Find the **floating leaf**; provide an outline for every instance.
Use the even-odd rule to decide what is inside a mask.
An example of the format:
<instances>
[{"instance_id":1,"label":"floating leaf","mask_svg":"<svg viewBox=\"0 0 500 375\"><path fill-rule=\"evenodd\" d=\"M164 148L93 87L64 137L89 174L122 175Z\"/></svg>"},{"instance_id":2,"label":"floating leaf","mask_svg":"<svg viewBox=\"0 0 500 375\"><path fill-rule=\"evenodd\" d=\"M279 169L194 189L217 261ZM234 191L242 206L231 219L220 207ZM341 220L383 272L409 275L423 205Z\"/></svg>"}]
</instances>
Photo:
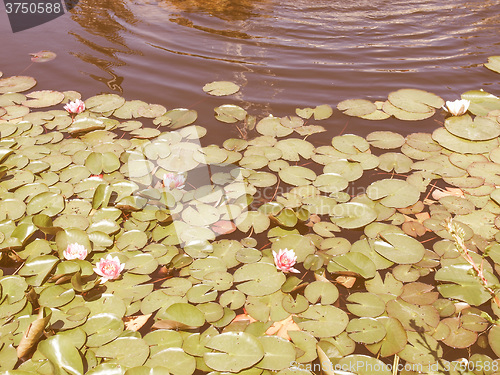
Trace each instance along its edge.
<instances>
[{"instance_id":1,"label":"floating leaf","mask_svg":"<svg viewBox=\"0 0 500 375\"><path fill-rule=\"evenodd\" d=\"M242 332L226 332L211 338L204 346L215 351L206 353L202 356L207 366L217 371L223 371L238 372L255 364L263 358L265 353L262 344L252 335Z\"/></svg>"},{"instance_id":2,"label":"floating leaf","mask_svg":"<svg viewBox=\"0 0 500 375\"><path fill-rule=\"evenodd\" d=\"M28 107L33 108L37 108L48 107L56 105L62 102L64 98L64 94L60 92L49 90L43 90L41 91L35 91L30 93L25 96L31 100L24 101L22 104Z\"/></svg>"},{"instance_id":3,"label":"floating leaf","mask_svg":"<svg viewBox=\"0 0 500 375\"><path fill-rule=\"evenodd\" d=\"M489 93L482 90L471 90L462 94L461 97L462 99L470 101L470 105L468 111L478 116L487 116L489 112L500 109L500 98L494 95Z\"/></svg>"},{"instance_id":4,"label":"floating leaf","mask_svg":"<svg viewBox=\"0 0 500 375\"><path fill-rule=\"evenodd\" d=\"M312 305L304 312L297 315L301 320L296 321L300 328L310 333L316 337L329 337L338 335L346 328L349 321L347 314L343 311L333 306Z\"/></svg>"},{"instance_id":5,"label":"floating leaf","mask_svg":"<svg viewBox=\"0 0 500 375\"><path fill-rule=\"evenodd\" d=\"M368 115L376 111L377 109L376 105L369 101L364 99L348 99L338 103L337 108L345 114L351 116L361 116Z\"/></svg>"},{"instance_id":6,"label":"floating leaf","mask_svg":"<svg viewBox=\"0 0 500 375\"><path fill-rule=\"evenodd\" d=\"M473 119L467 114L460 116L454 116L448 117L445 121L445 128L454 135L468 140L481 141L489 140L498 137L500 134L500 125L498 122L488 118L478 116Z\"/></svg>"},{"instance_id":7,"label":"floating leaf","mask_svg":"<svg viewBox=\"0 0 500 375\"><path fill-rule=\"evenodd\" d=\"M400 208L407 207L416 203L420 199L420 194L419 190L404 180L392 179L386 179L384 180L377 181L368 186L366 193L369 198L373 200L377 200L380 199L380 203L387 207L393 207Z\"/></svg>"},{"instance_id":8,"label":"floating leaf","mask_svg":"<svg viewBox=\"0 0 500 375\"><path fill-rule=\"evenodd\" d=\"M352 229L353 228L359 228L364 226L374 221L377 217L377 213L373 209L366 205L361 203L351 202L339 204L334 206L330 219L334 223L342 228Z\"/></svg>"},{"instance_id":9,"label":"floating leaf","mask_svg":"<svg viewBox=\"0 0 500 375\"><path fill-rule=\"evenodd\" d=\"M484 64L485 67L495 72L500 73L500 56L492 56L488 57L488 62Z\"/></svg>"},{"instance_id":10,"label":"floating leaf","mask_svg":"<svg viewBox=\"0 0 500 375\"><path fill-rule=\"evenodd\" d=\"M215 108L216 115L216 119L222 122L229 123L235 123L244 120L247 114L247 112L242 108L238 106L230 104L226 104L228 105L223 105Z\"/></svg>"},{"instance_id":11,"label":"floating leaf","mask_svg":"<svg viewBox=\"0 0 500 375\"><path fill-rule=\"evenodd\" d=\"M222 96L231 95L239 91L240 87L233 82L225 81L215 81L205 85L203 88L203 91L211 95L218 96Z\"/></svg>"},{"instance_id":12,"label":"floating leaf","mask_svg":"<svg viewBox=\"0 0 500 375\"><path fill-rule=\"evenodd\" d=\"M11 76L13 77L1 78L0 81L0 94L22 92L30 89L36 85L36 81L34 78L27 76Z\"/></svg>"},{"instance_id":13,"label":"floating leaf","mask_svg":"<svg viewBox=\"0 0 500 375\"><path fill-rule=\"evenodd\" d=\"M388 98L391 104L399 108L409 112L423 113L428 112L430 107L437 108L441 108L445 103L443 99L432 93L423 90L415 89L401 89L389 94Z\"/></svg>"},{"instance_id":14,"label":"floating leaf","mask_svg":"<svg viewBox=\"0 0 500 375\"><path fill-rule=\"evenodd\" d=\"M368 344L373 344L381 341L386 335L386 331L384 326L380 322L375 319L371 318L361 318L359 319L352 319L346 327L346 331L351 339L359 343Z\"/></svg>"},{"instance_id":15,"label":"floating leaf","mask_svg":"<svg viewBox=\"0 0 500 375\"><path fill-rule=\"evenodd\" d=\"M31 57L31 61L34 62L41 63L50 61L56 58L56 53L50 51L44 50L34 53L30 53Z\"/></svg>"},{"instance_id":16,"label":"floating leaf","mask_svg":"<svg viewBox=\"0 0 500 375\"><path fill-rule=\"evenodd\" d=\"M101 94L87 99L85 102L85 108L93 112L99 113L103 113L115 110L121 106L125 103L125 99L115 94Z\"/></svg>"},{"instance_id":17,"label":"floating leaf","mask_svg":"<svg viewBox=\"0 0 500 375\"><path fill-rule=\"evenodd\" d=\"M245 264L234 272L234 283L242 283L237 285L238 290L250 296L262 296L270 294L280 289L286 278L282 272L278 272L275 266L268 263L254 263L250 264Z\"/></svg>"}]
</instances>

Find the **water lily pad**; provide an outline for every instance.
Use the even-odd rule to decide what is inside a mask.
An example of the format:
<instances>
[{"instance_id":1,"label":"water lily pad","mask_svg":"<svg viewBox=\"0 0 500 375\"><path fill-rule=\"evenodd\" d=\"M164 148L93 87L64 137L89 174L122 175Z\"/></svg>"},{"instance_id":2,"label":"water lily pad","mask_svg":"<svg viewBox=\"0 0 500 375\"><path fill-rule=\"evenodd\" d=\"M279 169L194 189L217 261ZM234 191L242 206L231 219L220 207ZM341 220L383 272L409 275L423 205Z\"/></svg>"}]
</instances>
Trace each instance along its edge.
<instances>
[{"instance_id":1,"label":"water lily pad","mask_svg":"<svg viewBox=\"0 0 500 375\"><path fill-rule=\"evenodd\" d=\"M376 317L382 314L385 310L385 302L379 297L375 294L371 293L356 292L348 296L347 300L348 304L346 306L349 311L354 314L361 317Z\"/></svg>"},{"instance_id":2,"label":"water lily pad","mask_svg":"<svg viewBox=\"0 0 500 375\"><path fill-rule=\"evenodd\" d=\"M389 149L401 147L404 144L405 140L403 136L399 134L388 131L377 131L367 134L366 139L372 146L377 147L383 149Z\"/></svg>"},{"instance_id":3,"label":"water lily pad","mask_svg":"<svg viewBox=\"0 0 500 375\"><path fill-rule=\"evenodd\" d=\"M305 312L298 314L299 319L297 323L301 329L306 331L317 337L329 337L338 335L346 328L349 321L347 314L343 311L333 306L312 305Z\"/></svg>"},{"instance_id":4,"label":"water lily pad","mask_svg":"<svg viewBox=\"0 0 500 375\"><path fill-rule=\"evenodd\" d=\"M167 126L173 130L182 128L195 122L197 118L197 113L195 110L191 110L183 108L177 108L167 112L161 116L156 118L153 122L156 125L163 126Z\"/></svg>"},{"instance_id":5,"label":"water lily pad","mask_svg":"<svg viewBox=\"0 0 500 375\"><path fill-rule=\"evenodd\" d=\"M472 345L476 342L477 338L477 333L464 328L461 324L459 317L448 317L450 318L443 319L442 323L446 325L450 328L450 333L442 342L451 347L456 348L464 348L468 347Z\"/></svg>"},{"instance_id":6,"label":"water lily pad","mask_svg":"<svg viewBox=\"0 0 500 375\"><path fill-rule=\"evenodd\" d=\"M351 134L344 134L346 135L338 136L332 138L332 146L337 150L343 153L348 154L353 154L355 155L359 153L368 151L370 146L368 142L363 138L359 136Z\"/></svg>"},{"instance_id":7,"label":"water lily pad","mask_svg":"<svg viewBox=\"0 0 500 375\"><path fill-rule=\"evenodd\" d=\"M50 51L44 50L34 53L30 53L32 62L41 63L50 61L56 58L56 53Z\"/></svg>"},{"instance_id":8,"label":"water lily pad","mask_svg":"<svg viewBox=\"0 0 500 375\"><path fill-rule=\"evenodd\" d=\"M234 83L229 81L215 81L205 85L203 88L203 91L211 95L218 96L222 96L231 95L239 91L240 87Z\"/></svg>"},{"instance_id":9,"label":"water lily pad","mask_svg":"<svg viewBox=\"0 0 500 375\"><path fill-rule=\"evenodd\" d=\"M280 118L276 117L269 116L259 121L256 126L256 130L261 134L265 136L278 137L283 137L288 135L292 133L293 129L286 127L281 124Z\"/></svg>"},{"instance_id":10,"label":"water lily pad","mask_svg":"<svg viewBox=\"0 0 500 375\"><path fill-rule=\"evenodd\" d=\"M64 98L64 94L60 92L49 90L44 90L40 91L33 91L25 96L30 99L23 102L22 104L28 107L33 108L39 108L53 106L61 103Z\"/></svg>"},{"instance_id":11,"label":"water lily pad","mask_svg":"<svg viewBox=\"0 0 500 375\"><path fill-rule=\"evenodd\" d=\"M385 357L391 356L401 351L405 346L407 342L407 336L406 332L404 328L399 321L400 320L394 318L385 316L382 316L375 319L379 322L384 326L386 333L385 338L381 341L377 343L369 345L366 345L367 349L374 354L380 354L380 356Z\"/></svg>"},{"instance_id":12,"label":"water lily pad","mask_svg":"<svg viewBox=\"0 0 500 375\"><path fill-rule=\"evenodd\" d=\"M236 105L227 104L215 108L216 116L215 114L216 119L222 122L227 123L235 123L244 120L247 114L246 110Z\"/></svg>"},{"instance_id":13,"label":"water lily pad","mask_svg":"<svg viewBox=\"0 0 500 375\"><path fill-rule=\"evenodd\" d=\"M310 303L315 304L319 302L322 305L328 305L332 304L337 300L339 296L339 292L336 286L329 282L315 281L306 287L304 291L304 295Z\"/></svg>"},{"instance_id":14,"label":"water lily pad","mask_svg":"<svg viewBox=\"0 0 500 375\"><path fill-rule=\"evenodd\" d=\"M415 332L407 331L408 338L408 342L404 349L400 352L398 354L402 359L410 363L421 364L423 365L436 363L436 358L442 358L443 353L443 349L438 341L428 334L420 332Z\"/></svg>"},{"instance_id":15,"label":"water lily pad","mask_svg":"<svg viewBox=\"0 0 500 375\"><path fill-rule=\"evenodd\" d=\"M384 325L377 320L372 318L360 318L358 319L352 319L346 327L346 331L351 339L359 343L367 344L371 344L376 343L382 340L386 335L386 331Z\"/></svg>"},{"instance_id":16,"label":"water lily pad","mask_svg":"<svg viewBox=\"0 0 500 375\"><path fill-rule=\"evenodd\" d=\"M342 203L334 206L331 215L330 220L335 224L342 228L350 229L363 227L376 219L377 215L376 211L367 205L361 203L351 202L346 203Z\"/></svg>"},{"instance_id":17,"label":"water lily pad","mask_svg":"<svg viewBox=\"0 0 500 375\"><path fill-rule=\"evenodd\" d=\"M488 341L490 345L491 348L496 355L499 356L500 350L500 325L498 324L494 324L488 334Z\"/></svg>"},{"instance_id":18,"label":"water lily pad","mask_svg":"<svg viewBox=\"0 0 500 375\"><path fill-rule=\"evenodd\" d=\"M492 56L488 57L488 62L484 64L485 67L495 72L500 73L500 56Z\"/></svg>"},{"instance_id":19,"label":"water lily pad","mask_svg":"<svg viewBox=\"0 0 500 375\"><path fill-rule=\"evenodd\" d=\"M39 344L38 349L49 361L52 364L53 368L57 368L63 371L67 370L70 372L77 374L84 374L84 369L83 362L79 352L72 342L70 338L62 335L55 335L44 340Z\"/></svg>"},{"instance_id":20,"label":"water lily pad","mask_svg":"<svg viewBox=\"0 0 500 375\"><path fill-rule=\"evenodd\" d=\"M167 319L182 323L188 326L196 327L200 327L204 324L205 320L204 314L198 309L194 306L186 303L175 303L166 309L164 316Z\"/></svg>"},{"instance_id":21,"label":"water lily pad","mask_svg":"<svg viewBox=\"0 0 500 375\"><path fill-rule=\"evenodd\" d=\"M470 274L471 266L468 264L452 264L439 269L435 276L435 280L449 282L446 284L441 284L436 287L444 298L454 298L468 303L471 305L478 306L489 300L491 296L489 294L484 288L477 278Z\"/></svg>"},{"instance_id":22,"label":"water lily pad","mask_svg":"<svg viewBox=\"0 0 500 375\"><path fill-rule=\"evenodd\" d=\"M461 97L462 99L470 101L470 105L468 111L478 116L487 116L489 112L500 109L500 98L494 95L489 93L482 90L471 90L462 94Z\"/></svg>"},{"instance_id":23,"label":"water lily pad","mask_svg":"<svg viewBox=\"0 0 500 375\"><path fill-rule=\"evenodd\" d=\"M376 105L370 101L363 99L348 99L338 103L337 108L345 114L351 116L359 116L368 115L376 111L377 109Z\"/></svg>"},{"instance_id":24,"label":"water lily pad","mask_svg":"<svg viewBox=\"0 0 500 375\"><path fill-rule=\"evenodd\" d=\"M182 348L176 347L171 347L160 350L151 356L146 363L146 367L163 367L167 369L169 373L176 375L191 375L196 370L196 361L194 357L189 355L182 350Z\"/></svg>"},{"instance_id":25,"label":"water lily pad","mask_svg":"<svg viewBox=\"0 0 500 375\"><path fill-rule=\"evenodd\" d=\"M442 107L445 104L443 99L432 93L423 90L415 89L402 89L389 93L388 99L392 105L409 112L424 113L429 111L429 107L438 108Z\"/></svg>"},{"instance_id":26,"label":"water lily pad","mask_svg":"<svg viewBox=\"0 0 500 375\"><path fill-rule=\"evenodd\" d=\"M467 114L460 116L454 116L448 117L445 121L445 128L454 135L469 140L475 140L480 141L489 140L498 137L500 134L500 125L498 122L488 118L478 116L473 119Z\"/></svg>"},{"instance_id":27,"label":"water lily pad","mask_svg":"<svg viewBox=\"0 0 500 375\"><path fill-rule=\"evenodd\" d=\"M348 187L349 181L341 175L337 173L325 173L318 176L313 183L313 185L323 192L330 193L338 193Z\"/></svg>"},{"instance_id":28,"label":"water lily pad","mask_svg":"<svg viewBox=\"0 0 500 375\"><path fill-rule=\"evenodd\" d=\"M141 105L137 110L137 115L141 117L150 118L155 118L161 116L166 113L166 109L164 106L156 104L148 104L144 105Z\"/></svg>"},{"instance_id":29,"label":"water lily pad","mask_svg":"<svg viewBox=\"0 0 500 375\"><path fill-rule=\"evenodd\" d=\"M404 180L392 179L385 179L383 180L377 181L368 186L366 193L369 198L373 200L377 200L380 199L380 203L387 207L403 208L414 204L420 199L420 194L419 190Z\"/></svg>"},{"instance_id":30,"label":"water lily pad","mask_svg":"<svg viewBox=\"0 0 500 375\"><path fill-rule=\"evenodd\" d=\"M254 366L268 370L276 371L288 368L295 359L296 355L294 346L288 341L276 336L260 336L258 340L264 351L264 358Z\"/></svg>"},{"instance_id":31,"label":"water lily pad","mask_svg":"<svg viewBox=\"0 0 500 375\"><path fill-rule=\"evenodd\" d=\"M332 109L329 105L325 104L318 106L314 108L313 113L314 119L317 120L323 120L329 118L333 114L333 110Z\"/></svg>"},{"instance_id":32,"label":"water lily pad","mask_svg":"<svg viewBox=\"0 0 500 375\"><path fill-rule=\"evenodd\" d=\"M108 363L116 363L122 366L132 367L143 365L149 356L149 346L143 339L135 337L120 337L115 340L96 349L95 353L96 357L106 358ZM133 355L129 354L133 353Z\"/></svg>"},{"instance_id":33,"label":"water lily pad","mask_svg":"<svg viewBox=\"0 0 500 375\"><path fill-rule=\"evenodd\" d=\"M405 234L386 232L381 232L380 234L384 241L380 240L376 240L374 243L374 248L379 254L393 262L400 264L411 264L419 262L423 258L425 251L424 246L417 240Z\"/></svg>"},{"instance_id":34,"label":"water lily pad","mask_svg":"<svg viewBox=\"0 0 500 375\"><path fill-rule=\"evenodd\" d=\"M113 94L101 94L87 99L85 102L85 108L93 112L100 113L105 113L110 111L114 111L116 109L120 107L125 103L125 99L119 95Z\"/></svg>"},{"instance_id":35,"label":"water lily pad","mask_svg":"<svg viewBox=\"0 0 500 375\"><path fill-rule=\"evenodd\" d=\"M282 272L278 272L275 266L268 263L253 263L249 264L245 264L234 272L234 283L242 283L237 285L238 290L250 296L262 296L270 294L280 289L286 278Z\"/></svg>"},{"instance_id":36,"label":"water lily pad","mask_svg":"<svg viewBox=\"0 0 500 375\"><path fill-rule=\"evenodd\" d=\"M333 257L328 265L327 271L331 273L340 272L349 272L357 274L367 279L374 277L376 273L376 266L372 260L365 255L359 252L349 252L349 253Z\"/></svg>"},{"instance_id":37,"label":"water lily pad","mask_svg":"<svg viewBox=\"0 0 500 375\"><path fill-rule=\"evenodd\" d=\"M215 351L203 354L203 358L207 366L217 371L223 371L238 372L255 364L263 358L265 353L262 344L254 336L244 332L226 332L211 338L205 345L205 346Z\"/></svg>"},{"instance_id":38,"label":"water lily pad","mask_svg":"<svg viewBox=\"0 0 500 375\"><path fill-rule=\"evenodd\" d=\"M36 85L36 81L34 78L27 76L13 76L9 77L0 79L0 94L9 93L13 93L22 92L30 89Z\"/></svg>"},{"instance_id":39,"label":"water lily pad","mask_svg":"<svg viewBox=\"0 0 500 375\"><path fill-rule=\"evenodd\" d=\"M409 303L420 305L429 305L433 303L437 300L439 296L439 292L431 292L435 288L431 285L419 282L412 282L414 283L405 284L403 288L403 292L400 297L405 301Z\"/></svg>"},{"instance_id":40,"label":"water lily pad","mask_svg":"<svg viewBox=\"0 0 500 375\"><path fill-rule=\"evenodd\" d=\"M387 303L386 308L389 316L399 320L406 330L415 332L426 331L430 331L438 325L440 318L437 309L430 305L419 306L405 302L399 299L395 300L392 300Z\"/></svg>"}]
</instances>

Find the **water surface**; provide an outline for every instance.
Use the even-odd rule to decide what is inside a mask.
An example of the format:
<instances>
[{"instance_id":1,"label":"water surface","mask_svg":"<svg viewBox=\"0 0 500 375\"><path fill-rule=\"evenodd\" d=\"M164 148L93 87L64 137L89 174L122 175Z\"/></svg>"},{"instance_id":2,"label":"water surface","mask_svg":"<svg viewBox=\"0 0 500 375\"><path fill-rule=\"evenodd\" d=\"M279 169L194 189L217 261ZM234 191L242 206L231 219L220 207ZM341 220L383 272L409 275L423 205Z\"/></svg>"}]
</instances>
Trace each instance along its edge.
<instances>
[{"instance_id":1,"label":"water surface","mask_svg":"<svg viewBox=\"0 0 500 375\"><path fill-rule=\"evenodd\" d=\"M126 97L162 104L169 108L186 107L198 110L201 115L198 123L222 131L227 125L217 124L212 115L214 106L232 102L240 104L256 115L271 113L278 116L293 114L296 107L314 106L325 103L334 106L341 100L351 98L385 100L390 91L405 87L426 89L450 101L469 89L484 89L500 96L499 76L482 67L488 56L500 54L500 3L496 0L359 0L355 1L253 0L221 1L199 0L143 0L82 0L71 13L36 28L12 34L4 10L0 8L0 38L3 52L0 67L5 75L27 74L38 78L38 89L78 90L86 97L103 92L114 92ZM374 122L356 120L348 131L359 134L383 128L408 132L434 129L434 121L407 123L394 120ZM231 80L242 86L240 93L230 98L211 98L202 92L201 87L212 80ZM30 65L28 53L45 49L57 52L57 59L47 63ZM336 114L331 127L346 118Z\"/></svg>"}]
</instances>

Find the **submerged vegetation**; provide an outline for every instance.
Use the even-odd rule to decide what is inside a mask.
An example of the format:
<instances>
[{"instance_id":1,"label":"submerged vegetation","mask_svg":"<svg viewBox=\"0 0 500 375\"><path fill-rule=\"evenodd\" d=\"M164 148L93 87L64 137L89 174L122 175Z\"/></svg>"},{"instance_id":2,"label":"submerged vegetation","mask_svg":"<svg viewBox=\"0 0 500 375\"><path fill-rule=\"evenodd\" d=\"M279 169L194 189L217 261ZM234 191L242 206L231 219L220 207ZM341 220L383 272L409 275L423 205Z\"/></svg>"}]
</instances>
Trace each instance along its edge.
<instances>
[{"instance_id":1,"label":"submerged vegetation","mask_svg":"<svg viewBox=\"0 0 500 375\"><path fill-rule=\"evenodd\" d=\"M500 260L500 98L478 89L461 94L471 105L456 109L433 134L414 133L405 137L389 131L374 131L365 138L351 134L334 136L328 145L314 146L307 138L326 129L310 122L328 119L335 113L329 105L298 109L295 116L256 118L235 104L223 104L214 109L217 120L236 126L242 137L226 139L221 145L200 145L206 129L196 124L197 111L124 99L116 94L101 94L82 101L78 92L30 91L37 83L31 76L0 77L0 374L160 374L189 375L193 373L290 374L414 374L500 374L500 311L499 288ZM446 102L437 95L420 90L403 89L391 93L383 103L354 98L338 103L339 116L353 116L372 120L397 119L415 121L432 117ZM213 96L233 95L240 89L235 83L221 81L208 84L202 90ZM491 57L485 67L500 73L500 56Z\"/></svg>"}]
</instances>

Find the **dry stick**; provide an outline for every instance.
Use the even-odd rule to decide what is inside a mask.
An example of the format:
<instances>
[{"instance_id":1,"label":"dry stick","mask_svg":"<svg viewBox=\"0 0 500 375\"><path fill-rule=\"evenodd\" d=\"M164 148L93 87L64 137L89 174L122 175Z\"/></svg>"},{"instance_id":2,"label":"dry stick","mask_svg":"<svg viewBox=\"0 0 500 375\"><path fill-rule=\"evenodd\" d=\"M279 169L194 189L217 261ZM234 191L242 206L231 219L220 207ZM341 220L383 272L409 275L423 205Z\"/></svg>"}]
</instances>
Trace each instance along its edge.
<instances>
[{"instance_id":1,"label":"dry stick","mask_svg":"<svg viewBox=\"0 0 500 375\"><path fill-rule=\"evenodd\" d=\"M345 125L344 127L339 134L339 136L343 134L343 133L347 127L349 123L349 120L348 120Z\"/></svg>"},{"instance_id":2,"label":"dry stick","mask_svg":"<svg viewBox=\"0 0 500 375\"><path fill-rule=\"evenodd\" d=\"M452 219L448 219L450 220L446 220L446 228L453 238L455 242L456 246L461 252L462 257L472 266L480 280L484 288L493 296L494 300L500 309L500 299L497 295L495 291L490 287L487 280L484 275L481 264L481 269L478 267L470 255L468 250L464 242L464 233L462 229L453 223Z\"/></svg>"}]
</instances>

